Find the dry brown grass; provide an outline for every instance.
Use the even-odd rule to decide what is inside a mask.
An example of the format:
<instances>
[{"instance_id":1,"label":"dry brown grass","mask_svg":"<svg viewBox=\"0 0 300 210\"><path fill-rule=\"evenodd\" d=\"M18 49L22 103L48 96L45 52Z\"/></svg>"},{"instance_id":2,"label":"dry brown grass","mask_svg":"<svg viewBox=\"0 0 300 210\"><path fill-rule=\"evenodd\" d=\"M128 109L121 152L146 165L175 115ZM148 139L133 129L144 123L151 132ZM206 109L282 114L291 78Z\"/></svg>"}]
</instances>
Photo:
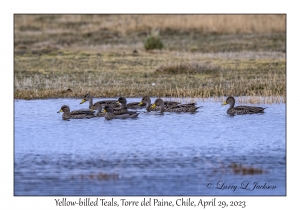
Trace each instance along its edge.
<instances>
[{"instance_id":1,"label":"dry brown grass","mask_svg":"<svg viewBox=\"0 0 300 210\"><path fill-rule=\"evenodd\" d=\"M14 27L15 31L15 50L19 53L30 52L33 54L42 54L52 52L59 50L74 49L80 50L84 47L89 49L95 47L111 48L111 45L117 45L119 51L126 46L133 49L136 48L143 49L143 43L146 39L148 35L154 31L159 31L161 38L166 49L175 50L184 50L208 52L251 50L259 50L263 49L276 50L286 50L282 44L285 40L285 26L286 15L15 15Z\"/></svg>"},{"instance_id":2,"label":"dry brown grass","mask_svg":"<svg viewBox=\"0 0 300 210\"><path fill-rule=\"evenodd\" d=\"M96 97L141 97L145 95L160 97L185 97L218 98L227 95L239 96L264 97L269 101L285 100L286 89L285 32L285 15L15 15L15 24L14 97L27 99L57 97L81 97L88 92ZM143 43L152 30L158 30L165 47L163 51L155 50L146 53L143 47ZM251 98L252 102L259 100ZM69 87L73 91L66 91Z\"/></svg>"},{"instance_id":3,"label":"dry brown grass","mask_svg":"<svg viewBox=\"0 0 300 210\"><path fill-rule=\"evenodd\" d=\"M158 73L165 74L193 74L197 73L202 74L215 74L215 73L223 70L221 66L216 65L209 63L178 63L176 64L172 63L168 63L168 64L160 66L156 69L157 74Z\"/></svg>"},{"instance_id":4,"label":"dry brown grass","mask_svg":"<svg viewBox=\"0 0 300 210\"><path fill-rule=\"evenodd\" d=\"M78 32L87 34L96 31L104 30L117 32L123 35L134 32L149 32L152 30L159 30L162 32L183 31L199 31L205 33L230 34L237 33L243 34L246 33L285 33L286 29L286 15L15 15L15 30L29 31L29 30L36 34L40 33L49 34L79 33Z\"/></svg>"},{"instance_id":5,"label":"dry brown grass","mask_svg":"<svg viewBox=\"0 0 300 210\"><path fill-rule=\"evenodd\" d=\"M15 98L24 98L28 99L37 98L60 97L81 97L88 92L96 97L116 97L120 96L133 97L140 97L147 95L161 97L200 97L204 98L228 95L239 96L273 96L278 98L284 96L286 92L285 60L279 58L275 60L246 59L242 60L238 59L230 60L219 58L208 59L201 55L193 56L193 62L186 60L190 57L183 57L175 54L168 52L147 56L134 56L130 54L121 56L102 55L104 57L90 56L80 59L68 59L63 56L59 56L54 58L52 56L39 59L16 59L15 64ZM72 92L64 91L71 88ZM169 63L171 58L174 64ZM33 70L37 67L38 70Z\"/></svg>"}]
</instances>

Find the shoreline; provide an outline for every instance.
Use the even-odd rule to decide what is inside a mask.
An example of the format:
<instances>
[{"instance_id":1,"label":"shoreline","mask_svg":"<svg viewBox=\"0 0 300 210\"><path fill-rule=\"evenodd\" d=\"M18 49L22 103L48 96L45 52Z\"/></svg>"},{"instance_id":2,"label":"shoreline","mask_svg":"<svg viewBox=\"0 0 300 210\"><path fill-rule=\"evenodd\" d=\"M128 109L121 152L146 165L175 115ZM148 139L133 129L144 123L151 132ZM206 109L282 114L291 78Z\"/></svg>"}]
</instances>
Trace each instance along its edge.
<instances>
[{"instance_id":1,"label":"shoreline","mask_svg":"<svg viewBox=\"0 0 300 210\"><path fill-rule=\"evenodd\" d=\"M236 99L237 103L258 104L286 104L286 96L234 96L235 100ZM218 102L222 103L226 100L227 96L213 97L207 98L195 97L191 98L187 97L162 97L150 96L150 98L161 98L179 102L182 103L192 103L197 101L208 102ZM22 98L14 98L15 101L24 100L38 100L59 99L73 99L80 100L84 97L83 96L81 97L61 97L39 98L26 99ZM93 97L94 101L99 101L103 100L116 99L116 100L120 97ZM125 97L128 99L141 99L144 97L142 96L134 96L130 97Z\"/></svg>"}]
</instances>

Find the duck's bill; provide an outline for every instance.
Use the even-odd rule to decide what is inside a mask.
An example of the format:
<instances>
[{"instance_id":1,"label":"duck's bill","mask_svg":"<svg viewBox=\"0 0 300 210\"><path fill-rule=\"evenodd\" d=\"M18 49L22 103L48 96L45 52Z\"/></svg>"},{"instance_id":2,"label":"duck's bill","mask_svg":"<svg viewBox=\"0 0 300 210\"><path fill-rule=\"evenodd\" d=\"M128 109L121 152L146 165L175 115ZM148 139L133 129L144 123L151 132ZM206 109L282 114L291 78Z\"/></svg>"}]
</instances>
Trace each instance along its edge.
<instances>
[{"instance_id":1,"label":"duck's bill","mask_svg":"<svg viewBox=\"0 0 300 210\"><path fill-rule=\"evenodd\" d=\"M120 105L120 102L118 101L115 103L118 105Z\"/></svg>"},{"instance_id":2,"label":"duck's bill","mask_svg":"<svg viewBox=\"0 0 300 210\"><path fill-rule=\"evenodd\" d=\"M81 99L83 100L79 103L82 104L87 100Z\"/></svg>"},{"instance_id":3,"label":"duck's bill","mask_svg":"<svg viewBox=\"0 0 300 210\"><path fill-rule=\"evenodd\" d=\"M94 111L93 107L92 109L91 107L90 111Z\"/></svg>"},{"instance_id":4,"label":"duck's bill","mask_svg":"<svg viewBox=\"0 0 300 210\"><path fill-rule=\"evenodd\" d=\"M63 110L59 110L57 113L63 112Z\"/></svg>"},{"instance_id":5,"label":"duck's bill","mask_svg":"<svg viewBox=\"0 0 300 210\"><path fill-rule=\"evenodd\" d=\"M140 106L144 103L142 102L141 102L137 105Z\"/></svg>"},{"instance_id":6,"label":"duck's bill","mask_svg":"<svg viewBox=\"0 0 300 210\"><path fill-rule=\"evenodd\" d=\"M106 112L105 108L102 112L102 113L106 113Z\"/></svg>"},{"instance_id":7,"label":"duck's bill","mask_svg":"<svg viewBox=\"0 0 300 210\"><path fill-rule=\"evenodd\" d=\"M227 103L225 102L221 105L227 105Z\"/></svg>"},{"instance_id":8,"label":"duck's bill","mask_svg":"<svg viewBox=\"0 0 300 210\"><path fill-rule=\"evenodd\" d=\"M154 102L153 106L152 104L150 108L152 108L152 109L156 107L156 104Z\"/></svg>"}]
</instances>

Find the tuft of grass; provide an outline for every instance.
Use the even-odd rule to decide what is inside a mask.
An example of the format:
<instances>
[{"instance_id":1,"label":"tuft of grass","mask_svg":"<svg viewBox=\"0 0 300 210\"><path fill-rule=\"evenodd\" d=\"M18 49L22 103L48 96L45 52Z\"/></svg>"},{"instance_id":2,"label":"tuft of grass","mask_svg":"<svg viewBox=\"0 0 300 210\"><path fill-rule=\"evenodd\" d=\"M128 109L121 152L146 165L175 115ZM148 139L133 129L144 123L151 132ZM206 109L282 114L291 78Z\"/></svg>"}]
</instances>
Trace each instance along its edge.
<instances>
[{"instance_id":1,"label":"tuft of grass","mask_svg":"<svg viewBox=\"0 0 300 210\"><path fill-rule=\"evenodd\" d=\"M163 48L163 44L160 38L159 37L154 35L150 35L146 40L144 44L144 48L147 50L159 49L160 51Z\"/></svg>"}]
</instances>

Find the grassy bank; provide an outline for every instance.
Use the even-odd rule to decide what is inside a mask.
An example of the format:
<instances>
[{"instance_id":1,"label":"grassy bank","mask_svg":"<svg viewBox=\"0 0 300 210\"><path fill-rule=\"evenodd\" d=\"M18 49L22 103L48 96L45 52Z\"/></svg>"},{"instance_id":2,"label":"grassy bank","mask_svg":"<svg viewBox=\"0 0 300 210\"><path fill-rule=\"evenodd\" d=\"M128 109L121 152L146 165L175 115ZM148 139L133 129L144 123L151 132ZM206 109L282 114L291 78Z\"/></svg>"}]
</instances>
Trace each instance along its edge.
<instances>
[{"instance_id":1,"label":"grassy bank","mask_svg":"<svg viewBox=\"0 0 300 210\"><path fill-rule=\"evenodd\" d=\"M252 15L230 16L222 15L218 16L174 15L161 16L149 15L100 15L96 16L88 15L37 15L30 16L15 15L15 43L14 80L14 97L28 99L62 97L81 97L88 92L96 97L140 97L146 95L161 97L215 97L227 95L240 96L274 96L274 103L278 97L283 97L285 102L286 87L285 32L285 16L281 15L250 16ZM159 30L161 39L164 44L163 50L146 51L142 45L152 30Z\"/></svg>"}]
</instances>

